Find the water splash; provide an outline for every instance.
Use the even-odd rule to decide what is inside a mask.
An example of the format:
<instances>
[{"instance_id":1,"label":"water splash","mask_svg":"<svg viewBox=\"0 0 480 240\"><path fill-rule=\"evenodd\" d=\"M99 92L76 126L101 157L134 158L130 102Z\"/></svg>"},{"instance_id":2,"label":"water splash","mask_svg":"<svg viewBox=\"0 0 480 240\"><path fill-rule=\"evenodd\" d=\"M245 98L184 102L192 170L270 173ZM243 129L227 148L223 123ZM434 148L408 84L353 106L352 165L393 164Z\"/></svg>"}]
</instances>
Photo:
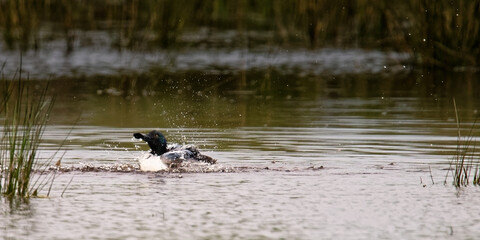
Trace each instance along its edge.
<instances>
[{"instance_id":1,"label":"water splash","mask_svg":"<svg viewBox=\"0 0 480 240\"><path fill-rule=\"evenodd\" d=\"M145 171L141 169L139 164L122 163L106 164L95 165L95 164L80 163L79 165L65 166L57 167L59 166L51 166L45 171L72 172L101 172L124 173L163 173L167 174L174 173L229 173L252 172L264 172L268 171L281 172L289 172L312 171L324 170L324 166L310 166L303 168L268 167L244 166L228 166L220 164L211 164L200 162L193 162L189 161L175 166L155 171Z\"/></svg>"}]
</instances>

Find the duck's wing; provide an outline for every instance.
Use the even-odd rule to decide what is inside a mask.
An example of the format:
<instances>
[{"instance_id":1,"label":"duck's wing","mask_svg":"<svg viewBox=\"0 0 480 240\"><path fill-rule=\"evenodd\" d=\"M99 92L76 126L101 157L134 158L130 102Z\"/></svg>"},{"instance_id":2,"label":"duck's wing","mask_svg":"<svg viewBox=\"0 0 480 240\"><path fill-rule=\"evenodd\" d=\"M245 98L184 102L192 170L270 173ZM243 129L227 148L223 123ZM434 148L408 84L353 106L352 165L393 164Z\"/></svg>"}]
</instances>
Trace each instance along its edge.
<instances>
[{"instance_id":1,"label":"duck's wing","mask_svg":"<svg viewBox=\"0 0 480 240\"><path fill-rule=\"evenodd\" d=\"M193 160L200 161L212 164L214 164L216 163L216 159L214 159L206 155L203 155L198 149L195 145L194 145L188 144L190 145L185 145L181 147L184 149L189 153L189 155Z\"/></svg>"},{"instance_id":2,"label":"duck's wing","mask_svg":"<svg viewBox=\"0 0 480 240\"><path fill-rule=\"evenodd\" d=\"M182 145L175 143L171 143L173 144L168 144L167 147L167 152L174 150L179 149L183 146Z\"/></svg>"},{"instance_id":3,"label":"duck's wing","mask_svg":"<svg viewBox=\"0 0 480 240\"><path fill-rule=\"evenodd\" d=\"M191 144L186 144L188 145L178 145L172 146L171 150L161 156L165 158L166 159L168 159L172 161L201 161L212 164L216 163L216 160L208 156L201 154L197 147L196 146Z\"/></svg>"},{"instance_id":4,"label":"duck's wing","mask_svg":"<svg viewBox=\"0 0 480 240\"><path fill-rule=\"evenodd\" d=\"M161 159L163 160L172 161L182 161L189 160L190 158L188 154L184 151L181 151L174 150L170 151L161 155Z\"/></svg>"},{"instance_id":5,"label":"duck's wing","mask_svg":"<svg viewBox=\"0 0 480 240\"><path fill-rule=\"evenodd\" d=\"M202 161L210 164L214 164L218 161L217 160L209 156L205 155L199 153L197 157L198 162L199 161Z\"/></svg>"}]
</instances>

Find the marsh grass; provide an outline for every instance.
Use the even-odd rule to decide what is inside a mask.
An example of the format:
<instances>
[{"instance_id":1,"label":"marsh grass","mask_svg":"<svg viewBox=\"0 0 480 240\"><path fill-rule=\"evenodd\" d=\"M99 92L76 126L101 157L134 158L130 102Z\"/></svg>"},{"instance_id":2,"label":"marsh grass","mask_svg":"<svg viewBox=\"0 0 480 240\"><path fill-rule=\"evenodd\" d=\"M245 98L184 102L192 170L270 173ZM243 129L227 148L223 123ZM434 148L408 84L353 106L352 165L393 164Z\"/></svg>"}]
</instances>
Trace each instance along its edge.
<instances>
[{"instance_id":1,"label":"marsh grass","mask_svg":"<svg viewBox=\"0 0 480 240\"><path fill-rule=\"evenodd\" d=\"M472 177L472 173L473 171L473 176L472 185L480 185L480 171L479 173L480 160L475 158L476 142L474 136L474 132L476 124L476 120L472 125L467 136L462 137L460 129L460 123L457 110L455 99L453 100L456 118L457 132L457 147L453 158L450 163L450 167L446 175L444 183L446 184L448 176L450 171L452 171L453 185L457 187L468 186Z\"/></svg>"},{"instance_id":2,"label":"marsh grass","mask_svg":"<svg viewBox=\"0 0 480 240\"><path fill-rule=\"evenodd\" d=\"M410 53L416 63L422 66L461 70L472 68L477 69L480 61L480 2L476 0L436 1L415 0L397 1L373 1L283 0L245 1L213 0L209 1L195 0L182 0L102 1L92 0L76 1L38 0L36 1L0 1L0 25L1 39L9 49L39 49L53 39L59 38L64 41L67 53L74 51L75 42L88 42L93 40L88 37L83 39L81 31L104 31L111 37L112 47L120 49L140 48L174 48L208 44L215 40L208 37L217 30L236 30L238 36L230 40L220 42L228 47L246 47L255 44L271 44L280 46L319 47L352 47L393 49ZM184 34L196 29L209 29L206 38L196 42L185 42ZM257 31L272 33L267 38L257 38L249 34Z\"/></svg>"},{"instance_id":3,"label":"marsh grass","mask_svg":"<svg viewBox=\"0 0 480 240\"><path fill-rule=\"evenodd\" d=\"M59 151L51 157L45 160L40 160L39 155L39 148L45 128L48 122L50 113L56 100L47 96L48 85L39 91L32 89L28 79L26 80L22 79L22 68L8 82L2 74L2 79L4 83L0 109L0 113L3 121L3 129L0 141L0 164L1 168L0 175L0 192L7 197L25 197L38 196L38 193L48 184L52 184L55 178L56 171L46 171ZM58 159L58 166L62 158Z\"/></svg>"}]
</instances>

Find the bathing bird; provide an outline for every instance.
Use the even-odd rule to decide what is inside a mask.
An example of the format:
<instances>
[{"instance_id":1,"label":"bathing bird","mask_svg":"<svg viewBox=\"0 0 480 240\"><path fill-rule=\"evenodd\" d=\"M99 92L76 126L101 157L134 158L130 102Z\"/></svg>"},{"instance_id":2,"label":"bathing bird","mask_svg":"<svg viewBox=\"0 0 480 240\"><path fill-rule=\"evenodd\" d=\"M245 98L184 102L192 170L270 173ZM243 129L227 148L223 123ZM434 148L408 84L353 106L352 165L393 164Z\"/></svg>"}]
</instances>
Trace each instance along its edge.
<instances>
[{"instance_id":1,"label":"bathing bird","mask_svg":"<svg viewBox=\"0 0 480 240\"><path fill-rule=\"evenodd\" d=\"M215 164L217 160L208 156L201 154L195 145L190 144L186 145L173 144L167 145L167 141L163 134L157 130L153 130L147 134L137 133L132 134L136 139L140 139L144 141L148 144L151 149L151 154L155 156L159 156L161 161L166 164L170 166L181 163L184 161L197 161Z\"/></svg>"}]
</instances>

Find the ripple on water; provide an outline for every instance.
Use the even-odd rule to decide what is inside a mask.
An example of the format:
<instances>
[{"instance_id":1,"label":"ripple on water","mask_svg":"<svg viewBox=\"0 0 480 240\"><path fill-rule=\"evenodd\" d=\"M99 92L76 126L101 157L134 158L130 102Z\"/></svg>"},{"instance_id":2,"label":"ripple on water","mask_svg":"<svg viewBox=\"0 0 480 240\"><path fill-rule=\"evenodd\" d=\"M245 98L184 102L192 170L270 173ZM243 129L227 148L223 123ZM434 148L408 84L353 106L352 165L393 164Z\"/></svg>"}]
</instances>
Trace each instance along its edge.
<instances>
[{"instance_id":1,"label":"ripple on water","mask_svg":"<svg viewBox=\"0 0 480 240\"><path fill-rule=\"evenodd\" d=\"M181 178L155 173L138 174L107 172L70 172L59 175L52 192L60 192L69 180L75 177L62 199L55 195L48 199L32 199L27 208L0 220L14 222L23 228L11 227L5 236L33 235L40 238L60 239L82 237L93 239L116 238L149 238L161 236L167 238L219 238L223 239L240 238L286 238L303 239L324 238L331 239L340 237L344 239L399 238L429 239L433 236L437 238L449 238L452 230L455 238L474 238L478 233L478 212L480 208L474 201L480 196L478 188L468 188L458 194L454 188L428 183L424 188L418 181L419 176L428 177L428 172L409 172L400 167L391 170L379 169L364 169L359 166L357 171L351 171L344 168L327 168L321 171L250 171L230 173L196 173L186 174ZM443 171L434 168L433 176L440 176Z\"/></svg>"},{"instance_id":2,"label":"ripple on water","mask_svg":"<svg viewBox=\"0 0 480 240\"><path fill-rule=\"evenodd\" d=\"M79 236L89 239L159 238L178 239L267 239L276 238L299 239L425 239L437 238L474 239L480 234L479 203L480 189L472 186L457 190L449 184L443 185L449 154L456 149L456 128L454 122L445 123L440 120L416 119L414 113L391 117L372 117L365 113L354 116L359 112L369 112L365 108L348 114L348 103L342 111L331 106L324 110L312 108L302 116L295 111L295 116L308 118L312 121L289 127L251 127L199 129L195 128L169 129L171 135L182 135L200 145L202 150L219 161L214 165L190 165L167 172L146 173L139 171L137 160L149 147L131 140L131 133L147 129L138 129L78 126L65 146L68 150L62 161L61 174L57 174L50 199L33 199L21 206L15 206L2 199L0 224L4 238L33 237L42 239L75 239ZM63 132L68 132L70 127L56 126L44 134L49 145L43 146L42 155L55 152ZM59 196L73 177L63 197ZM321 115L322 111L327 111L327 117Z\"/></svg>"}]
</instances>

